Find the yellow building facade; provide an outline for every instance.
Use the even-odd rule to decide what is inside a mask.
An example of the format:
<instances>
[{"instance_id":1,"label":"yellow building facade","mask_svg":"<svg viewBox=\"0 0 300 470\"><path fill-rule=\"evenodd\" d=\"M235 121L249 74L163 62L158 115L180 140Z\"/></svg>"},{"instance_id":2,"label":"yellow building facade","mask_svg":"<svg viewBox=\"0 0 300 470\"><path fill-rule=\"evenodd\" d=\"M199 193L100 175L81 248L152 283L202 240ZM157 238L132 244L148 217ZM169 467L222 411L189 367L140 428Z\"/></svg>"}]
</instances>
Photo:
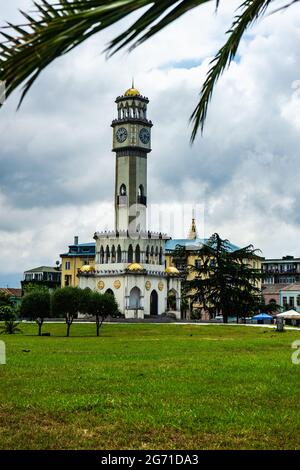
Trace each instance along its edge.
<instances>
[{"instance_id":1,"label":"yellow building facade","mask_svg":"<svg viewBox=\"0 0 300 470\"><path fill-rule=\"evenodd\" d=\"M89 272L95 270L95 242L79 244L78 241L78 237L75 237L73 245L69 245L69 251L60 255L61 261L61 287L71 286L76 288L79 284L78 272Z\"/></svg>"}]
</instances>

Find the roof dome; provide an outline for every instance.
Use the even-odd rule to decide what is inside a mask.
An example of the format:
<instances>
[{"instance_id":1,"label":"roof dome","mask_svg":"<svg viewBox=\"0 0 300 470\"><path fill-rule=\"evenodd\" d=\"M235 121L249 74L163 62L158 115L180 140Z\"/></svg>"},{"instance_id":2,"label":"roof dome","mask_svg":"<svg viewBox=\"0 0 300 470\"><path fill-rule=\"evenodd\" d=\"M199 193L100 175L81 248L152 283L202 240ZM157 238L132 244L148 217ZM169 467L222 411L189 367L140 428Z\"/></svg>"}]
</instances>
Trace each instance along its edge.
<instances>
[{"instance_id":1,"label":"roof dome","mask_svg":"<svg viewBox=\"0 0 300 470\"><path fill-rule=\"evenodd\" d=\"M141 96L140 92L135 88L133 87L129 89L124 93L124 96Z\"/></svg>"},{"instance_id":2,"label":"roof dome","mask_svg":"<svg viewBox=\"0 0 300 470\"><path fill-rule=\"evenodd\" d=\"M170 266L166 268L165 271L168 274L178 275L180 274L178 269L177 268L173 266Z\"/></svg>"},{"instance_id":3,"label":"roof dome","mask_svg":"<svg viewBox=\"0 0 300 470\"><path fill-rule=\"evenodd\" d=\"M79 271L82 272L90 272L94 271L94 267L90 265L85 265L81 266L81 267Z\"/></svg>"},{"instance_id":4,"label":"roof dome","mask_svg":"<svg viewBox=\"0 0 300 470\"><path fill-rule=\"evenodd\" d=\"M143 271L144 269L144 268L141 264L137 263L132 263L128 265L127 269L130 271Z\"/></svg>"}]
</instances>

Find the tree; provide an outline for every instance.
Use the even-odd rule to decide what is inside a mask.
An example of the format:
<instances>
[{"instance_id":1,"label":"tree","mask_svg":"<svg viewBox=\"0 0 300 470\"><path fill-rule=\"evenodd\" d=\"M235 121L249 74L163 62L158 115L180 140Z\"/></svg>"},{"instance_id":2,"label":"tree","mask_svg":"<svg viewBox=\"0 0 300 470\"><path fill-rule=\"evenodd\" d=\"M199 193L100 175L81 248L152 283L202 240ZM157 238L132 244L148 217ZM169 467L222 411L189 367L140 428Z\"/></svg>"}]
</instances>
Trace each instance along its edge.
<instances>
[{"instance_id":1,"label":"tree","mask_svg":"<svg viewBox=\"0 0 300 470\"><path fill-rule=\"evenodd\" d=\"M114 296L109 293L102 294L98 292L94 291L95 292L90 292L89 296L88 305L88 314L95 316L96 322L96 333L98 337L99 335L100 329L104 320L109 316L115 316L118 312L118 305L116 301Z\"/></svg>"},{"instance_id":2,"label":"tree","mask_svg":"<svg viewBox=\"0 0 300 470\"><path fill-rule=\"evenodd\" d=\"M73 322L74 318L76 318L82 304L82 290L77 287L72 287L68 286L63 288L57 289L54 292L52 296L52 312L53 316L60 315L64 315L67 326L67 332L66 336L69 337L70 333L70 328Z\"/></svg>"},{"instance_id":3,"label":"tree","mask_svg":"<svg viewBox=\"0 0 300 470\"><path fill-rule=\"evenodd\" d=\"M206 309L214 308L218 312L222 312L224 323L227 323L229 315L235 314L239 317L244 317L252 313L257 305L261 295L260 288L256 285L262 276L261 271L250 266L249 261L257 256L257 252L252 245L233 251L227 239L223 241L216 232L203 247L197 252L200 262L195 266L190 266L190 270L195 273L195 279L186 282L188 283L193 301L198 303Z\"/></svg>"},{"instance_id":4,"label":"tree","mask_svg":"<svg viewBox=\"0 0 300 470\"><path fill-rule=\"evenodd\" d=\"M9 305L0 305L0 321L4 321L15 320L16 316L15 308L13 306Z\"/></svg>"},{"instance_id":5,"label":"tree","mask_svg":"<svg viewBox=\"0 0 300 470\"><path fill-rule=\"evenodd\" d=\"M179 271L180 275L181 283L181 311L185 318L189 318L190 306L191 308L189 293L189 287L187 283L187 277L189 273L188 266L188 253L184 246L177 244L174 249L172 253L172 262ZM168 291L167 299L167 303L170 308L175 305L175 311L176 309L176 295L174 299L174 293Z\"/></svg>"},{"instance_id":6,"label":"tree","mask_svg":"<svg viewBox=\"0 0 300 470\"><path fill-rule=\"evenodd\" d=\"M42 328L43 323L45 318L50 317L50 294L48 290L38 290L32 290L22 298L22 302L20 308L20 314L22 317L29 318L36 321L38 328L38 335L41 336Z\"/></svg>"},{"instance_id":7,"label":"tree","mask_svg":"<svg viewBox=\"0 0 300 470\"><path fill-rule=\"evenodd\" d=\"M22 332L20 328L18 328L19 324L19 322L15 322L14 318L9 320L6 320L4 324L0 326L0 334L14 334L18 332Z\"/></svg>"},{"instance_id":8,"label":"tree","mask_svg":"<svg viewBox=\"0 0 300 470\"><path fill-rule=\"evenodd\" d=\"M0 307L5 306L12 306L13 304L11 298L11 296L6 292L0 290Z\"/></svg>"},{"instance_id":9,"label":"tree","mask_svg":"<svg viewBox=\"0 0 300 470\"><path fill-rule=\"evenodd\" d=\"M25 22L21 25L8 24L7 29L1 32L5 39L0 45L0 80L6 82L6 95L10 95L14 89L23 84L24 88L21 97L20 104L31 86L43 70L57 58L67 53L93 35L116 23L134 12L140 12L129 27L110 42L106 50L108 57L129 46L130 51L154 35L192 9L211 2L215 3L217 9L221 0L111 0L58 0L54 3L44 0L34 2L38 12L34 17L22 12ZM209 102L216 84L220 76L233 60L237 52L240 41L248 28L256 21L264 15L267 9L276 0L243 0L227 34L227 39L210 64L210 68L201 89L199 101L190 118L193 125L191 139L193 143L199 127L203 130ZM282 10L294 4L299 0L293 0L278 9Z\"/></svg>"},{"instance_id":10,"label":"tree","mask_svg":"<svg viewBox=\"0 0 300 470\"><path fill-rule=\"evenodd\" d=\"M21 331L18 327L19 323L15 321L16 319L16 313L15 307L8 305L2 305L0 308L0 321L4 321L4 325L0 325L0 334L14 334Z\"/></svg>"},{"instance_id":11,"label":"tree","mask_svg":"<svg viewBox=\"0 0 300 470\"><path fill-rule=\"evenodd\" d=\"M44 285L41 285L31 282L23 286L24 295L34 292L38 292L49 293L49 288Z\"/></svg>"}]
</instances>

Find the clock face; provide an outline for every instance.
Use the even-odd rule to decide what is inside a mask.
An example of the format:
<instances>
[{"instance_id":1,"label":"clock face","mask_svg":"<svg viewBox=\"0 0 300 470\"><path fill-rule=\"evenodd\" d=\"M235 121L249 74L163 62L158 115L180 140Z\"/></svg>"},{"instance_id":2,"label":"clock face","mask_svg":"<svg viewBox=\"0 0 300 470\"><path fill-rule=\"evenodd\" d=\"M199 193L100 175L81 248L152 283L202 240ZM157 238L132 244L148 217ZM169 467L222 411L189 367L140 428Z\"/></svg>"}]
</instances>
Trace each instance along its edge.
<instances>
[{"instance_id":1,"label":"clock face","mask_svg":"<svg viewBox=\"0 0 300 470\"><path fill-rule=\"evenodd\" d=\"M123 127L118 128L118 129L116 133L116 138L119 143L122 143L126 141L128 134L127 130Z\"/></svg>"},{"instance_id":2,"label":"clock face","mask_svg":"<svg viewBox=\"0 0 300 470\"><path fill-rule=\"evenodd\" d=\"M142 143L144 144L148 144L150 140L150 133L148 129L144 128L142 128L139 133L139 137Z\"/></svg>"}]
</instances>

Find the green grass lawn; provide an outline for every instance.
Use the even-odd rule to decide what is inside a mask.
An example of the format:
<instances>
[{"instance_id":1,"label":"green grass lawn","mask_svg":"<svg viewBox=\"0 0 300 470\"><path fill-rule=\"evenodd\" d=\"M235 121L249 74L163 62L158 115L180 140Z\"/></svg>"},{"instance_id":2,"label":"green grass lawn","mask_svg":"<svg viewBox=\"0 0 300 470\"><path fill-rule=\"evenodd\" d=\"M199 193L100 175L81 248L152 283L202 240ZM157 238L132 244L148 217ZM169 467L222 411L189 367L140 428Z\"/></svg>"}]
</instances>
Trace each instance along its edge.
<instances>
[{"instance_id":1,"label":"green grass lawn","mask_svg":"<svg viewBox=\"0 0 300 470\"><path fill-rule=\"evenodd\" d=\"M23 334L0 336L7 346L7 365L0 365L0 449L300 449L300 411L299 390L300 366L291 363L291 342L300 338L300 331L275 332L271 329L236 326L121 324L104 325L99 338L95 338L95 325L73 324L70 338L65 337L65 324L46 324L43 330L51 332L51 337L36 337L37 326L22 323Z\"/></svg>"}]
</instances>

